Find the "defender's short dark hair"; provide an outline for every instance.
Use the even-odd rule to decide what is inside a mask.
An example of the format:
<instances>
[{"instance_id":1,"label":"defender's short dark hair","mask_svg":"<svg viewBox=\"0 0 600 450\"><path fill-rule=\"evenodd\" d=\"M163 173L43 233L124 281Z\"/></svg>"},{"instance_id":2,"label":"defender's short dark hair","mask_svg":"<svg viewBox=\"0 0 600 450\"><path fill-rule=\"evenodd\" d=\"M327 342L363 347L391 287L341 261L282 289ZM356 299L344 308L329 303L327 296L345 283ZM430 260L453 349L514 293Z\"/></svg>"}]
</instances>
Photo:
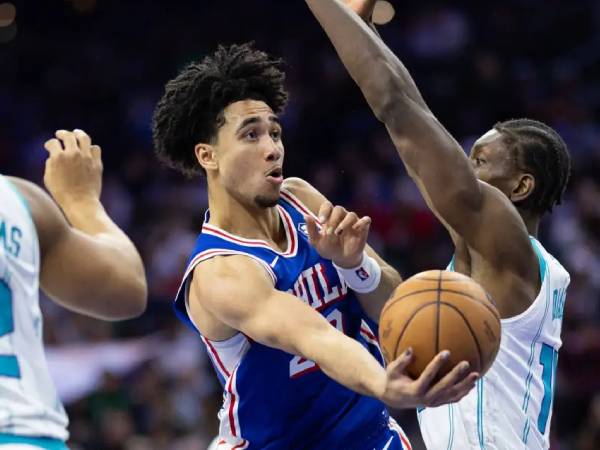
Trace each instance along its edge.
<instances>
[{"instance_id":1,"label":"defender's short dark hair","mask_svg":"<svg viewBox=\"0 0 600 450\"><path fill-rule=\"evenodd\" d=\"M539 121L523 118L525 119L514 119L498 123L493 127L504 136L505 141L513 152L519 168L532 174L535 179L535 187L533 193L521 204L524 208L539 214L552 211L553 205L560 204L570 176L571 166L569 153L565 143L558 133L549 126Z\"/></svg>"},{"instance_id":2,"label":"defender's short dark hair","mask_svg":"<svg viewBox=\"0 0 600 450\"><path fill-rule=\"evenodd\" d=\"M275 113L279 113L284 109L288 95L283 84L285 76L281 68L282 60L271 58L267 53L254 49L252 42L239 45L219 46L215 53L185 67L177 77L167 83L164 94L155 108L152 125L153 139L156 154L161 161L187 175L194 175L202 172L194 153L195 144L214 142L219 128L224 124L223 110L233 102L250 99L263 101L272 108Z\"/></svg>"}]
</instances>

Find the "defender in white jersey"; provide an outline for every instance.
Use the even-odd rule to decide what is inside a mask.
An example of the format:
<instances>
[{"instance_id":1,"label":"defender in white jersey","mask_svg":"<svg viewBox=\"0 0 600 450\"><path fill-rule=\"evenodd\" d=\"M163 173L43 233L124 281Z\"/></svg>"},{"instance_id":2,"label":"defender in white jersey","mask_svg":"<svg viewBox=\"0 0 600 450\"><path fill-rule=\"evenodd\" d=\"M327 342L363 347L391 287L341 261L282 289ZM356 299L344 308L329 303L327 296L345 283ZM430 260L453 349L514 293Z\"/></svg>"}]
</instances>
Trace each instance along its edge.
<instances>
[{"instance_id":1,"label":"defender in white jersey","mask_svg":"<svg viewBox=\"0 0 600 450\"><path fill-rule=\"evenodd\" d=\"M428 108L406 68L376 34L357 16L338 0L305 0L327 33L346 67L361 89L377 118L385 124L401 158L431 209L449 231L456 248L454 269L473 278L485 288L494 300L503 320L501 351L488 374L478 381L477 389L456 404L440 409L426 409L419 414L425 441L429 449L548 449L550 422L555 369L560 341L562 314L569 277L560 264L545 251L536 239L541 216L561 201L570 174L570 158L565 143L553 129L543 123L529 119L511 120L497 124L475 143L469 158ZM376 0L354 0L371 9Z\"/></svg>"},{"instance_id":2,"label":"defender in white jersey","mask_svg":"<svg viewBox=\"0 0 600 450\"><path fill-rule=\"evenodd\" d=\"M539 294L528 309L519 315L502 320L502 337L500 349L493 365L486 375L477 382L477 389L472 391L458 403L418 410L419 423L428 448L461 449L476 448L511 450L516 449L543 449L549 447L549 433L558 351L562 344L560 336L566 290L570 280L569 275L559 262L548 253L533 236L531 241L539 259L541 283Z\"/></svg>"},{"instance_id":3,"label":"defender in white jersey","mask_svg":"<svg viewBox=\"0 0 600 450\"><path fill-rule=\"evenodd\" d=\"M138 316L146 307L146 283L141 259L134 246L106 214L99 200L102 168L99 147L91 145L90 137L82 131L69 132L62 130L44 145L50 154L46 166L45 183L58 205L39 187L24 180L0 175L0 450L41 448L55 450L66 448L68 419L52 382L45 359L42 336L42 319L37 291L40 287L47 295L67 308L99 319L116 320Z\"/></svg>"}]
</instances>

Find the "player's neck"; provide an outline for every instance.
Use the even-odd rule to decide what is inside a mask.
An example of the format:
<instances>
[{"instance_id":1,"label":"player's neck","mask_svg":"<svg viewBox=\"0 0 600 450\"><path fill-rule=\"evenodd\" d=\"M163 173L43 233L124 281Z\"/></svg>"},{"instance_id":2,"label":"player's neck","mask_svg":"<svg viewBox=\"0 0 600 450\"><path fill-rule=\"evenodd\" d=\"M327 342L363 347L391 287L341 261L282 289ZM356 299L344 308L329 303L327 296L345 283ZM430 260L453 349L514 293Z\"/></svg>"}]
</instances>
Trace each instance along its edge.
<instances>
[{"instance_id":1,"label":"player's neck","mask_svg":"<svg viewBox=\"0 0 600 450\"><path fill-rule=\"evenodd\" d=\"M283 231L279 214L276 207L262 208L256 205L250 205L242 203L230 195L223 192L213 192L209 191L210 224L233 234L250 239L259 239L278 244L281 236L286 234Z\"/></svg>"},{"instance_id":2,"label":"player's neck","mask_svg":"<svg viewBox=\"0 0 600 450\"><path fill-rule=\"evenodd\" d=\"M522 209L517 207L519 213L521 216L526 226L529 235L537 238L539 229L540 217L539 215Z\"/></svg>"}]
</instances>

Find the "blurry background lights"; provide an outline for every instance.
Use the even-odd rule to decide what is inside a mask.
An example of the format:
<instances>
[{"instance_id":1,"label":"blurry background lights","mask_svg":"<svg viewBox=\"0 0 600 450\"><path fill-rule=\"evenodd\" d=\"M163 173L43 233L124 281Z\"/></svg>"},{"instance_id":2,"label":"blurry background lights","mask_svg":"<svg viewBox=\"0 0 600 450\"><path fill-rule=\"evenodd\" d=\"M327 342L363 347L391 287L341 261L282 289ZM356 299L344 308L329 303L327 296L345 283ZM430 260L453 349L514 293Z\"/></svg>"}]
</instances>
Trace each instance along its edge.
<instances>
[{"instance_id":1,"label":"blurry background lights","mask_svg":"<svg viewBox=\"0 0 600 450\"><path fill-rule=\"evenodd\" d=\"M6 27L10 26L14 22L16 15L16 10L15 6L11 3L0 3L0 27Z\"/></svg>"},{"instance_id":2,"label":"blurry background lights","mask_svg":"<svg viewBox=\"0 0 600 450\"><path fill-rule=\"evenodd\" d=\"M383 0L377 2L374 10L372 18L374 23L378 25L382 25L386 24L392 20L395 15L395 10L392 4L388 1Z\"/></svg>"},{"instance_id":3,"label":"blurry background lights","mask_svg":"<svg viewBox=\"0 0 600 450\"><path fill-rule=\"evenodd\" d=\"M17 26L15 21L16 13L16 7L11 3L5 2L7 3L0 3L0 43L7 43L13 40L17 33Z\"/></svg>"}]
</instances>

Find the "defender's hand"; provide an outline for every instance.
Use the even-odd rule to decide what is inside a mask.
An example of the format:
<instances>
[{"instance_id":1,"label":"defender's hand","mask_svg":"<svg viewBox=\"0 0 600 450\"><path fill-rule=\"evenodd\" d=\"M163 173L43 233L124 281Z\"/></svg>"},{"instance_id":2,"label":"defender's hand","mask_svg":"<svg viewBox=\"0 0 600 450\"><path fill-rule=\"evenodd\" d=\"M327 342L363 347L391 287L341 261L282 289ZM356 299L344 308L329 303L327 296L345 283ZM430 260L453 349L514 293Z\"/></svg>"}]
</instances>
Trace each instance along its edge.
<instances>
[{"instance_id":1,"label":"defender's hand","mask_svg":"<svg viewBox=\"0 0 600 450\"><path fill-rule=\"evenodd\" d=\"M364 20L369 23L372 21L372 17L375 6L378 0L343 0L346 5L347 5L354 11Z\"/></svg>"},{"instance_id":2,"label":"defender's hand","mask_svg":"<svg viewBox=\"0 0 600 450\"><path fill-rule=\"evenodd\" d=\"M352 268L358 266L361 262L366 243L371 222L371 219L367 216L360 218L354 212L350 212L340 206L334 206L329 202L325 202L321 207L318 215L321 226L320 230L315 219L310 216L305 216L309 238L311 243L322 257L331 260L341 268Z\"/></svg>"},{"instance_id":3,"label":"defender's hand","mask_svg":"<svg viewBox=\"0 0 600 450\"><path fill-rule=\"evenodd\" d=\"M435 384L431 385L437 374L449 358L449 352L445 351L439 353L428 365L416 381L411 378L404 372L413 359L412 350L409 349L386 367L387 378L386 389L380 399L389 406L396 408L414 408L420 406L434 407L447 403L457 402L462 398L473 388L478 377L477 373L469 371L469 364L465 361L458 364L445 376Z\"/></svg>"},{"instance_id":4,"label":"defender's hand","mask_svg":"<svg viewBox=\"0 0 600 450\"><path fill-rule=\"evenodd\" d=\"M45 167L44 184L57 203L64 209L72 206L90 202L99 203L102 184L102 171L101 150L99 146L93 145L89 136L81 130L68 131L59 129L55 134L56 138L48 140L44 145L49 154Z\"/></svg>"}]
</instances>

